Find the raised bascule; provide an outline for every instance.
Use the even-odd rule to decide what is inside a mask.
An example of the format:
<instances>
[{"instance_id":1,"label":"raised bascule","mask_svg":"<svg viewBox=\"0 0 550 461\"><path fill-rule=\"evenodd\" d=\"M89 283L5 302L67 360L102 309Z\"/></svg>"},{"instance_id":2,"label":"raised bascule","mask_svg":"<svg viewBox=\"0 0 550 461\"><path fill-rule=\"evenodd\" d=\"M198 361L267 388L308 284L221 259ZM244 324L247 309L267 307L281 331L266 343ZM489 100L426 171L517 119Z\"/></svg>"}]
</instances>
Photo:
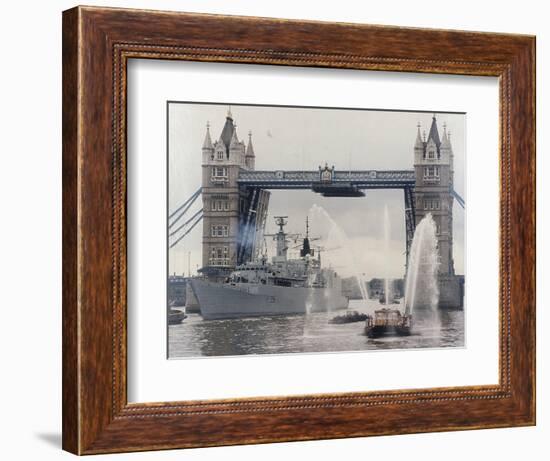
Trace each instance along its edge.
<instances>
[{"instance_id":1,"label":"raised bascule","mask_svg":"<svg viewBox=\"0 0 550 461\"><path fill-rule=\"evenodd\" d=\"M454 190L454 160L450 134L443 124L443 133L440 137L435 113L428 134L422 135L419 124L414 145L414 170L363 170L339 171L327 164L315 170L281 170L267 171L255 169L255 154L250 131L247 144L239 139L233 117L229 109L220 137L213 143L208 123L202 150L202 186L169 216L170 247L176 246L202 219L203 225L201 274L212 280L222 280L238 265L257 259L263 239L271 190L292 189L310 190L326 197L362 197L368 189L402 189L405 206L404 221L406 233L406 259L407 263L416 225L426 214L431 213L436 224L440 263L439 267L440 307L462 307L464 290L464 276L455 274L453 256L453 205L455 197L460 206L464 208L464 201ZM192 216L187 216L189 209L200 196L204 207Z\"/></svg>"}]
</instances>

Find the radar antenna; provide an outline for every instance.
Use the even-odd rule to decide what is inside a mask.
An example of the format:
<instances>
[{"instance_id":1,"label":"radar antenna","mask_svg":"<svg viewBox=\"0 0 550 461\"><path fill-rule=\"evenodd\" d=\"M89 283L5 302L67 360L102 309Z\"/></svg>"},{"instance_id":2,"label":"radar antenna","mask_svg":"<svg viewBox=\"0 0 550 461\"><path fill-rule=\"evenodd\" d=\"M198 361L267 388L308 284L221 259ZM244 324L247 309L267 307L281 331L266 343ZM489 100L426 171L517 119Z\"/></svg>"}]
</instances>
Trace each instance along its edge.
<instances>
[{"instance_id":1,"label":"radar antenna","mask_svg":"<svg viewBox=\"0 0 550 461\"><path fill-rule=\"evenodd\" d=\"M287 223L288 216L274 216L276 224L277 225L279 226L279 230L280 232L284 232L284 227Z\"/></svg>"}]
</instances>

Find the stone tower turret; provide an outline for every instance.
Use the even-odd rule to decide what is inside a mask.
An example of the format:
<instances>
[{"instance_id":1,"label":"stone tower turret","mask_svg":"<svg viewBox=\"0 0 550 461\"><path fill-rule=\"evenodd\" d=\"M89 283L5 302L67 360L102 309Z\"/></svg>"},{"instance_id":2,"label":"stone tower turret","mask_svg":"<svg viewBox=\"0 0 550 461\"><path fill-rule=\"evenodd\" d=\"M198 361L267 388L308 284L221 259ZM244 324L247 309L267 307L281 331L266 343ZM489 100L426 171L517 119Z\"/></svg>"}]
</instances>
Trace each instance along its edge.
<instances>
[{"instance_id":1,"label":"stone tower turret","mask_svg":"<svg viewBox=\"0 0 550 461\"><path fill-rule=\"evenodd\" d=\"M210 124L208 121L205 128L207 129L202 148L203 159L202 157L203 164L207 163L214 159L214 147L212 143L210 132Z\"/></svg>"},{"instance_id":2,"label":"stone tower turret","mask_svg":"<svg viewBox=\"0 0 550 461\"><path fill-rule=\"evenodd\" d=\"M250 130L248 134L249 137L248 144L246 149L245 162L247 168L251 170L255 170L255 155L253 146L252 141L252 133Z\"/></svg>"}]
</instances>

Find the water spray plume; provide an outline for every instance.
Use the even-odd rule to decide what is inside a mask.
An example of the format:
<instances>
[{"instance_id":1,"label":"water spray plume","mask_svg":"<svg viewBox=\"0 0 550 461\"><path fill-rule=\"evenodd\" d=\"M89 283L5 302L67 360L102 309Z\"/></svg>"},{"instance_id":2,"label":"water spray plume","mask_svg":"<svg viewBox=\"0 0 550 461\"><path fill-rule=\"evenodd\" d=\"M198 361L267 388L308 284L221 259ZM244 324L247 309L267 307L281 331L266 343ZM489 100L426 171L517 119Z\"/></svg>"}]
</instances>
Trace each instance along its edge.
<instances>
[{"instance_id":1,"label":"water spray plume","mask_svg":"<svg viewBox=\"0 0 550 461\"><path fill-rule=\"evenodd\" d=\"M437 309L439 298L438 278L437 280L439 265L439 252L437 246L436 225L431 213L423 218L417 226L414 234L409 258L406 278L405 295L405 303L406 309L405 313L414 315L414 310L418 308L427 308L435 313Z\"/></svg>"}]
</instances>

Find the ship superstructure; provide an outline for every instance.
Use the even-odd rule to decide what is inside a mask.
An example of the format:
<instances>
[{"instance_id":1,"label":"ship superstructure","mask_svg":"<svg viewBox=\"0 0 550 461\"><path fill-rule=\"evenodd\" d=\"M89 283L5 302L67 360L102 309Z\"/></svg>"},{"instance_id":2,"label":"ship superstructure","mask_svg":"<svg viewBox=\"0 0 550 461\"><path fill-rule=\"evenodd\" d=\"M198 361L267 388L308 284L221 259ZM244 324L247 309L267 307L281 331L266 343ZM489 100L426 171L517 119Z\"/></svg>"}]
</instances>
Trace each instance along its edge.
<instances>
[{"instance_id":1,"label":"ship superstructure","mask_svg":"<svg viewBox=\"0 0 550 461\"><path fill-rule=\"evenodd\" d=\"M198 278L189 280L200 307L200 312L204 319L214 319L277 315L303 314L348 308L348 298L342 295L341 279L332 268L321 267L320 252L316 257L310 243L308 224L306 220L306 234L303 239L299 258L289 259L288 254L290 240L284 228L287 223L287 216L275 216L278 232L272 235L276 243L275 254L269 262L265 252L256 260L237 266L230 274L223 283L219 283Z\"/></svg>"}]
</instances>

